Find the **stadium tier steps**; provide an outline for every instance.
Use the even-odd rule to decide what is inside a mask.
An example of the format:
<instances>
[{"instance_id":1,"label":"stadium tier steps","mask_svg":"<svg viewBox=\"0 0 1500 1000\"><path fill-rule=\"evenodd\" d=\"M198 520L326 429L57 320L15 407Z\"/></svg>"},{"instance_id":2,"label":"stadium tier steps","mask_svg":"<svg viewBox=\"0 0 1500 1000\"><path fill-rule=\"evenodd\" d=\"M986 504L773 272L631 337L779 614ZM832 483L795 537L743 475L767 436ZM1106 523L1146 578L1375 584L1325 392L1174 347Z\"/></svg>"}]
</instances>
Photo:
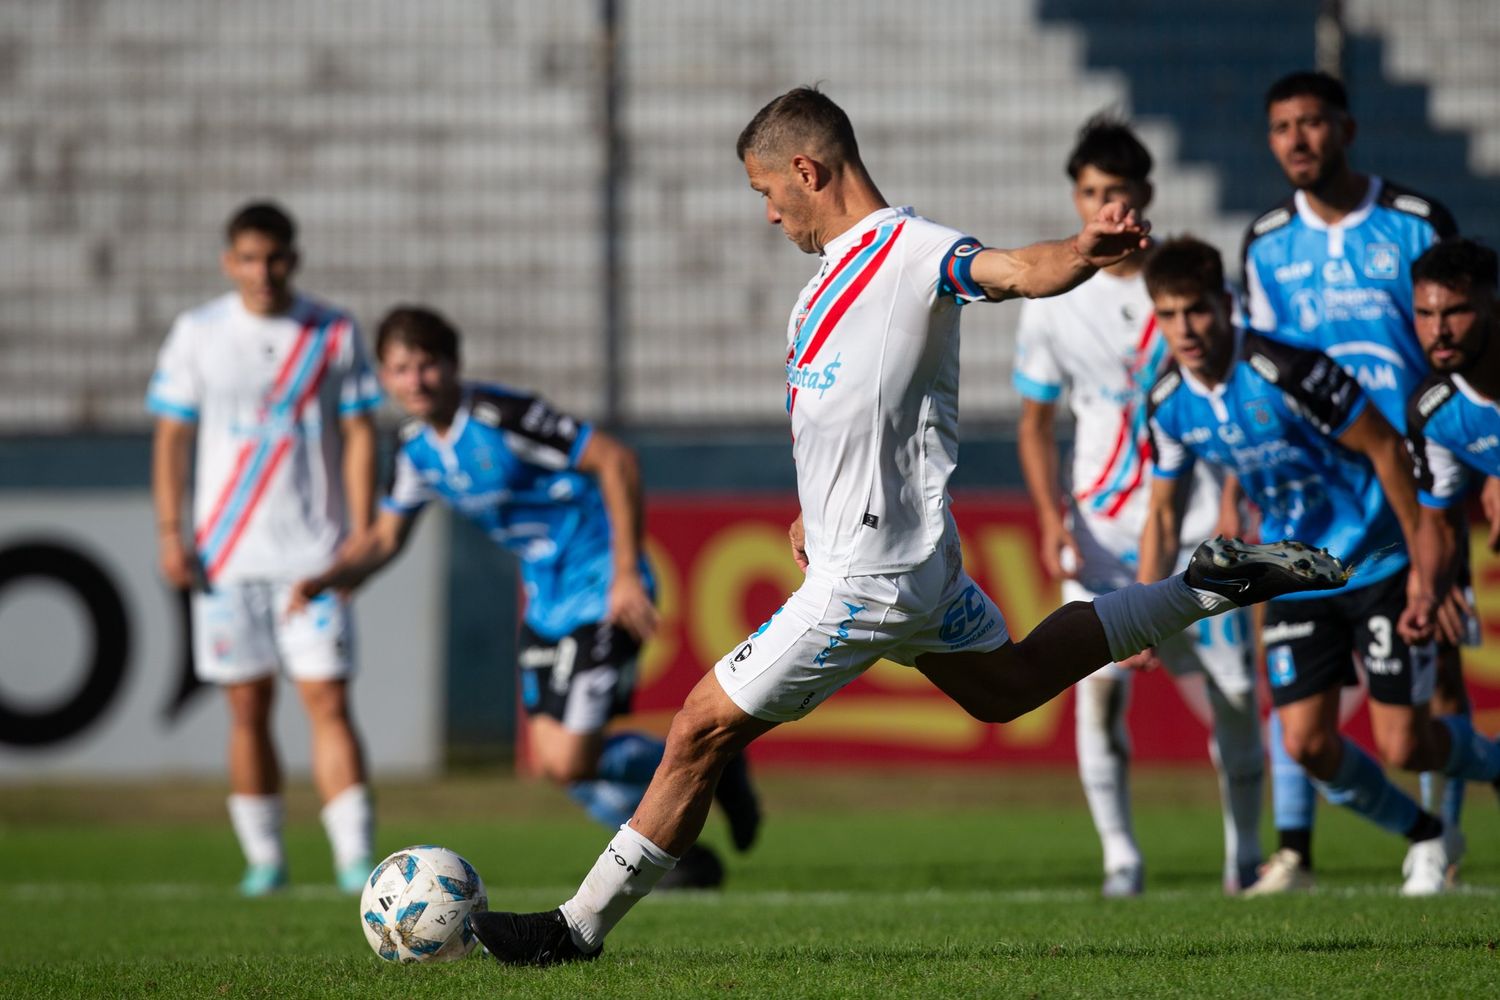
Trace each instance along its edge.
<instances>
[{"instance_id":1,"label":"stadium tier steps","mask_svg":"<svg viewBox=\"0 0 1500 1000\"><path fill-rule=\"evenodd\" d=\"M1045 23L1074 26L1085 32L1086 65L1125 73L1137 113L1176 123L1184 161L1217 167L1226 211L1260 212L1285 196L1287 188L1265 145L1263 95L1277 77L1314 64L1314 26L1319 5L1301 0L1237 0L1233 3L1205 4L1181 0L1037 0ZM1500 204L1493 195L1500 172L1500 65L1493 56L1500 39L1500 10L1494 0L1344 0L1349 32L1345 49L1346 76L1359 129L1352 155L1357 168L1382 174L1444 201L1465 231L1493 242L1500 240Z\"/></svg>"},{"instance_id":2,"label":"stadium tier steps","mask_svg":"<svg viewBox=\"0 0 1500 1000\"><path fill-rule=\"evenodd\" d=\"M303 224L304 288L352 308L367 329L395 301L427 300L464 328L469 372L540 387L560 405L594 417L602 406L599 187L603 166L597 5L356 0L177 3L169 0L0 5L0 292L8 305L0 316L0 431L141 428L143 387L172 315L219 292L219 228L230 209L253 196L281 199ZM1087 35L1066 22L1039 23L1033 0L955 0L939 16L905 0L805 4L779 0L737 7L686 0L626 0L620 4L625 287L624 416L633 421L701 427L781 420L785 314L814 265L765 223L732 151L740 127L765 100L796 83L818 81L851 112L876 178L887 195L995 244L1018 244L1074 228L1062 164L1079 123L1101 108L1145 111L1119 69L1086 69ZM1156 219L1164 231L1191 230L1230 247L1255 205L1237 206L1206 162L1183 166L1177 125L1159 110L1142 119L1159 164ZM1013 413L1009 358L1016 307L975 308L966 323L964 410L973 419Z\"/></svg>"}]
</instances>

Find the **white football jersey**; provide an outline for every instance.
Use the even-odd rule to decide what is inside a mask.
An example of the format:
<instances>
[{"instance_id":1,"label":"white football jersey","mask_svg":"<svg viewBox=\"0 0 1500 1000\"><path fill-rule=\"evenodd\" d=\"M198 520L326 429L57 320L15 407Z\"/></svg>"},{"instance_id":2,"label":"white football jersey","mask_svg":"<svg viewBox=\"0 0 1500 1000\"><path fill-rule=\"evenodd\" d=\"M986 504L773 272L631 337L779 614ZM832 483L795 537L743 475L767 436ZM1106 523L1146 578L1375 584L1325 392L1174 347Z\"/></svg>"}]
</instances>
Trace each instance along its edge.
<instances>
[{"instance_id":1,"label":"white football jersey","mask_svg":"<svg viewBox=\"0 0 1500 1000\"><path fill-rule=\"evenodd\" d=\"M154 414L197 424L194 499L195 540L205 575L210 582L297 578L321 571L330 561L346 530L340 419L375 407L381 397L357 328L350 315L301 295L285 315L263 318L247 311L237 293L232 292L179 316L163 345L147 396L147 407Z\"/></svg>"},{"instance_id":2,"label":"white football jersey","mask_svg":"<svg viewBox=\"0 0 1500 1000\"><path fill-rule=\"evenodd\" d=\"M1123 566L1133 578L1138 546L1148 507L1150 447L1146 394L1170 361L1168 346L1156 326L1153 306L1140 273L1123 278L1102 271L1066 294L1022 303L1013 381L1022 397L1040 402L1055 402L1066 387L1069 407L1075 419L1071 481L1072 526L1085 565L1077 568L1082 580L1119 576ZM1197 477L1181 527L1184 546L1194 547L1212 532L1217 521L1220 481L1206 463L1198 463Z\"/></svg>"},{"instance_id":3,"label":"white football jersey","mask_svg":"<svg viewBox=\"0 0 1500 1000\"><path fill-rule=\"evenodd\" d=\"M909 208L886 208L872 214L824 247L821 268L799 297L788 326L787 395L807 553L811 563L842 576L902 572L919 566L933 553L951 524L947 484L958 456L959 306L980 295L967 278L967 260L981 247L958 232L915 215Z\"/></svg>"}]
</instances>

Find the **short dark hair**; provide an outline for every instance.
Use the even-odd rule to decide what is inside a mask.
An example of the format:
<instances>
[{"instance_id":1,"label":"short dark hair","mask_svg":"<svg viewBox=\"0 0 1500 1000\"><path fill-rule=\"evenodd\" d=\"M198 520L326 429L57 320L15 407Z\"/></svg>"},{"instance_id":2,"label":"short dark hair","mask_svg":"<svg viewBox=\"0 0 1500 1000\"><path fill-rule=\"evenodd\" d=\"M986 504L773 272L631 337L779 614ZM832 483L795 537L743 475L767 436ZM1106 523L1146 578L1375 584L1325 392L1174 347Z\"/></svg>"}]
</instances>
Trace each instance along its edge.
<instances>
[{"instance_id":1,"label":"short dark hair","mask_svg":"<svg viewBox=\"0 0 1500 1000\"><path fill-rule=\"evenodd\" d=\"M275 203L266 201L248 203L237 210L228 221L225 231L227 244L232 244L242 232L256 232L264 234L288 247L295 243L296 233L296 224L288 213Z\"/></svg>"},{"instance_id":2,"label":"short dark hair","mask_svg":"<svg viewBox=\"0 0 1500 1000\"><path fill-rule=\"evenodd\" d=\"M1162 293L1188 296L1219 293L1225 289L1223 261L1218 249L1188 234L1160 243L1146 259L1143 273L1148 292L1154 298Z\"/></svg>"},{"instance_id":3,"label":"short dark hair","mask_svg":"<svg viewBox=\"0 0 1500 1000\"><path fill-rule=\"evenodd\" d=\"M1153 166L1153 157L1125 121L1101 113L1088 120L1079 132L1076 143L1069 157L1066 168L1068 174L1075 182L1085 167L1090 166L1106 173L1145 183Z\"/></svg>"},{"instance_id":4,"label":"short dark hair","mask_svg":"<svg viewBox=\"0 0 1500 1000\"><path fill-rule=\"evenodd\" d=\"M846 113L833 101L814 86L804 86L790 90L766 104L743 129L737 140L736 151L741 162L752 152L759 159L765 159L779 153L795 151L788 148L794 145L803 145L803 151L826 160L831 166L859 162L859 151L852 125Z\"/></svg>"},{"instance_id":5,"label":"short dark hair","mask_svg":"<svg viewBox=\"0 0 1500 1000\"><path fill-rule=\"evenodd\" d=\"M409 348L423 351L441 360L447 360L457 365L459 360L459 336L457 330L439 313L423 306L402 304L395 307L382 319L377 329L375 350L377 359L383 360L390 343L399 343Z\"/></svg>"},{"instance_id":6,"label":"short dark hair","mask_svg":"<svg viewBox=\"0 0 1500 1000\"><path fill-rule=\"evenodd\" d=\"M1325 104L1347 113L1349 109L1348 95L1344 85L1336 78L1322 71L1299 71L1284 76L1271 85L1265 96L1265 110L1268 111L1273 104L1296 97L1309 96L1316 97Z\"/></svg>"},{"instance_id":7,"label":"short dark hair","mask_svg":"<svg viewBox=\"0 0 1500 1000\"><path fill-rule=\"evenodd\" d=\"M1451 238L1439 242L1429 247L1410 267L1413 286L1426 280L1454 290L1487 290L1493 297L1500 282L1500 267L1495 250L1473 240L1462 238Z\"/></svg>"}]
</instances>

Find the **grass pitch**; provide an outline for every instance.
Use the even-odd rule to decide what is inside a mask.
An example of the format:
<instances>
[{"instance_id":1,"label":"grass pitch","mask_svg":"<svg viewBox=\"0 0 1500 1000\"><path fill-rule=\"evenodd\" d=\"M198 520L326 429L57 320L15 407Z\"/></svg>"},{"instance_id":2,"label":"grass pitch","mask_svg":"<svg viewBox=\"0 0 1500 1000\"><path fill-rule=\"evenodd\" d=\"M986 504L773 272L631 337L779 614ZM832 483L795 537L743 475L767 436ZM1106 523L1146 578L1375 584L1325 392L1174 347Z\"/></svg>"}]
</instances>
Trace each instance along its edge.
<instances>
[{"instance_id":1,"label":"grass pitch","mask_svg":"<svg viewBox=\"0 0 1500 1000\"><path fill-rule=\"evenodd\" d=\"M1500 817L1489 789L1471 788L1465 825L1471 844L1463 892L1427 901L1396 896L1404 845L1340 811L1321 804L1316 847L1321 889L1313 895L1271 900L1228 900L1220 894L1221 836L1211 774L1205 769L1137 776L1137 828L1148 859L1147 895L1137 900L1098 900L1098 848L1071 773L851 775L836 771L764 780L768 822L761 844L746 858L733 857L717 816L706 835L730 865L724 892L661 894L645 900L613 934L599 963L548 970L511 970L476 957L450 966L396 966L377 960L360 933L355 900L336 896L312 795L299 788L289 801L292 890L272 899L240 901L231 890L241 866L216 787L8 789L0 797L0 845L9 864L0 892L0 995L11 997L703 997L1500 996ZM382 786L380 849L441 842L467 856L484 876L493 908L545 909L566 898L607 839L550 787L478 776L432 786Z\"/></svg>"}]
</instances>

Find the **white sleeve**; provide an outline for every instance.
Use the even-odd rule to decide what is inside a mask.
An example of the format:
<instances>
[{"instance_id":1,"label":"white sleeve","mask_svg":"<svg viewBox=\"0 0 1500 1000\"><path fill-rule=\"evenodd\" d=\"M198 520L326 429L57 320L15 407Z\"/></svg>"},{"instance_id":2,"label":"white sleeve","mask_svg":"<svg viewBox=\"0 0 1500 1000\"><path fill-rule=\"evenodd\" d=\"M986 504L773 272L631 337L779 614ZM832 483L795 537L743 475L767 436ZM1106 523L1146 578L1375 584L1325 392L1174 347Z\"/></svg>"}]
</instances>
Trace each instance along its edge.
<instances>
[{"instance_id":1,"label":"white sleeve","mask_svg":"<svg viewBox=\"0 0 1500 1000\"><path fill-rule=\"evenodd\" d=\"M1419 499L1423 505L1436 508L1448 508L1461 499L1466 485L1466 475L1464 467L1450 450L1425 435L1421 440L1422 455L1417 464L1418 473Z\"/></svg>"},{"instance_id":2,"label":"white sleeve","mask_svg":"<svg viewBox=\"0 0 1500 1000\"><path fill-rule=\"evenodd\" d=\"M198 370L192 325L185 315L176 320L160 351L146 397L146 408L151 413L187 422L197 422L202 396L202 385Z\"/></svg>"},{"instance_id":3,"label":"white sleeve","mask_svg":"<svg viewBox=\"0 0 1500 1000\"><path fill-rule=\"evenodd\" d=\"M1024 399L1045 403L1056 402L1063 388L1064 375L1053 348L1056 332L1050 321L1050 309L1043 300L1024 300L1020 310L1012 384Z\"/></svg>"},{"instance_id":4,"label":"white sleeve","mask_svg":"<svg viewBox=\"0 0 1500 1000\"><path fill-rule=\"evenodd\" d=\"M382 501L382 508L404 514L414 513L435 497L423 479L419 471L403 449L396 453L393 480L388 496Z\"/></svg>"},{"instance_id":5,"label":"white sleeve","mask_svg":"<svg viewBox=\"0 0 1500 1000\"><path fill-rule=\"evenodd\" d=\"M1277 319L1271 308L1252 255L1247 255L1245 263L1246 303L1246 311L1248 323L1251 328L1260 332L1274 334L1277 329Z\"/></svg>"},{"instance_id":6,"label":"white sleeve","mask_svg":"<svg viewBox=\"0 0 1500 1000\"><path fill-rule=\"evenodd\" d=\"M1153 452L1153 472L1158 478L1175 479L1194 464L1194 457L1182 443L1163 429L1159 421L1153 417L1150 422L1151 437Z\"/></svg>"},{"instance_id":7,"label":"white sleeve","mask_svg":"<svg viewBox=\"0 0 1500 1000\"><path fill-rule=\"evenodd\" d=\"M378 381L369 359L361 332L352 319L345 318L344 322L348 323L347 337L348 341L345 350L347 361L340 390L339 412L341 416L368 411L379 405L381 397Z\"/></svg>"}]
</instances>

